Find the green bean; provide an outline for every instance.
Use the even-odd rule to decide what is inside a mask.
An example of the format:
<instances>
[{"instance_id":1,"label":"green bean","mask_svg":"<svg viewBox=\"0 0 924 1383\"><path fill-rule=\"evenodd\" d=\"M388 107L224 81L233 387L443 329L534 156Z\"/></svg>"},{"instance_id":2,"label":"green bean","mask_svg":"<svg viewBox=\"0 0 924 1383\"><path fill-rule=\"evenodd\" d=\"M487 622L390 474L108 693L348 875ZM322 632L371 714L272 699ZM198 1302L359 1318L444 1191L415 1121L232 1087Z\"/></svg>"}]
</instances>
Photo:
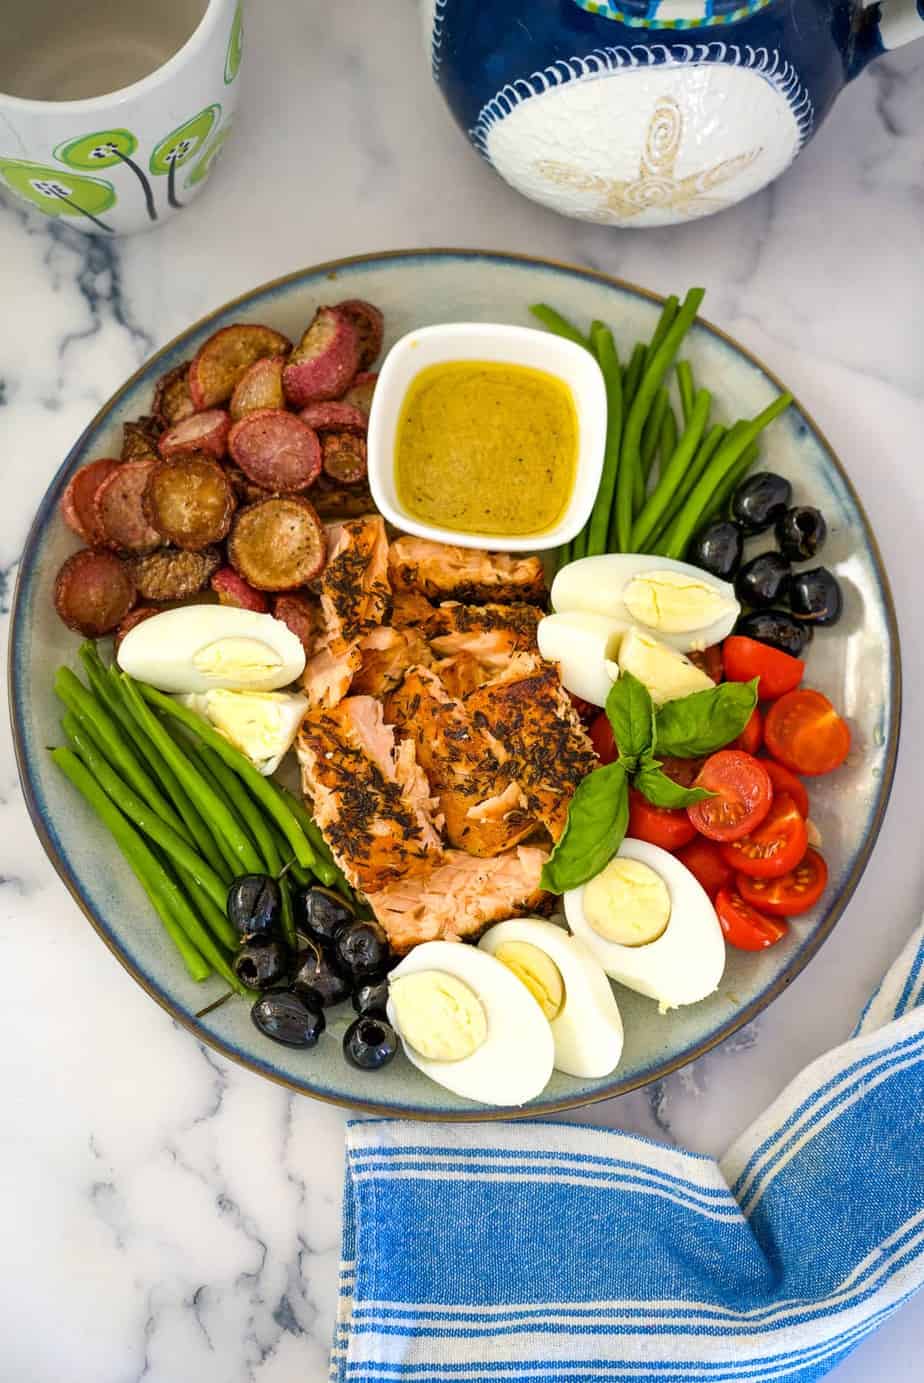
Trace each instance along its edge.
<instances>
[{"instance_id":1,"label":"green bean","mask_svg":"<svg viewBox=\"0 0 924 1383\"><path fill-rule=\"evenodd\" d=\"M294 954L298 949L291 888L291 880L286 876L281 876L278 881L281 899L281 915L283 935Z\"/></svg>"},{"instance_id":2,"label":"green bean","mask_svg":"<svg viewBox=\"0 0 924 1383\"><path fill-rule=\"evenodd\" d=\"M577 328L553 308L544 303L538 303L530 306L529 311L551 332L574 342L589 350L590 346L586 337L582 335Z\"/></svg>"},{"instance_id":3,"label":"green bean","mask_svg":"<svg viewBox=\"0 0 924 1383\"><path fill-rule=\"evenodd\" d=\"M715 424L702 440L693 460L687 469L667 509L655 529L649 541L649 550L653 553L661 553L661 545L673 522L706 466L726 434L725 426Z\"/></svg>"},{"instance_id":4,"label":"green bean","mask_svg":"<svg viewBox=\"0 0 924 1383\"><path fill-rule=\"evenodd\" d=\"M571 553L570 560L575 561L580 559L587 555L588 542L589 536L589 523L585 525L574 538L571 543Z\"/></svg>"},{"instance_id":5,"label":"green bean","mask_svg":"<svg viewBox=\"0 0 924 1383\"><path fill-rule=\"evenodd\" d=\"M240 784L226 764L211 747L198 740L195 744L195 750L221 788L227 800L233 803L262 856L267 872L275 877L282 868L282 861L269 823L248 793Z\"/></svg>"},{"instance_id":6,"label":"green bean","mask_svg":"<svg viewBox=\"0 0 924 1383\"><path fill-rule=\"evenodd\" d=\"M144 702L187 726L215 751L243 782L257 802L264 807L277 823L293 851L299 864L309 869L316 870L316 855L290 809L280 797L275 785L261 775L247 758L214 730L204 719L148 684L131 682L131 688Z\"/></svg>"},{"instance_id":7,"label":"green bean","mask_svg":"<svg viewBox=\"0 0 924 1383\"><path fill-rule=\"evenodd\" d=\"M623 404L624 414L627 414L633 401L644 370L647 349L644 343L638 341L634 347L626 369L623 386Z\"/></svg>"},{"instance_id":8,"label":"green bean","mask_svg":"<svg viewBox=\"0 0 924 1383\"><path fill-rule=\"evenodd\" d=\"M255 849L255 844L249 836L246 828L237 810L237 802L229 802L221 786L204 763L198 762L196 770L214 794L224 802L236 828L240 835L248 839ZM232 880L243 872L238 853L224 834L219 831L215 837L217 845L224 859ZM178 743L182 753L193 747L181 744L174 735L174 740Z\"/></svg>"},{"instance_id":9,"label":"green bean","mask_svg":"<svg viewBox=\"0 0 924 1383\"><path fill-rule=\"evenodd\" d=\"M691 326L704 296L704 290L695 287L688 292L682 306L657 351L650 356L630 409L624 430L618 477L616 503L616 516L618 551L630 551L633 531L633 502L636 474L640 467L640 446L642 431L655 396L665 377L684 338Z\"/></svg>"},{"instance_id":10,"label":"green bean","mask_svg":"<svg viewBox=\"0 0 924 1383\"><path fill-rule=\"evenodd\" d=\"M240 937L229 921L227 913L227 901L219 907L194 876L178 864L174 863L174 868L181 882L185 886L193 904L214 936L231 952L236 951L240 943Z\"/></svg>"},{"instance_id":11,"label":"green bean","mask_svg":"<svg viewBox=\"0 0 924 1383\"><path fill-rule=\"evenodd\" d=\"M261 861L253 844L243 830L222 794L214 789L175 742L148 704L147 686L143 697L140 690L145 684L137 683L123 672L122 682L127 702L157 749L172 767L197 808L209 821L221 846L229 855L229 865L234 859L236 873L262 873ZM159 702L193 716L164 694L156 691ZM205 722L196 717L204 727Z\"/></svg>"},{"instance_id":12,"label":"green bean","mask_svg":"<svg viewBox=\"0 0 924 1383\"><path fill-rule=\"evenodd\" d=\"M672 294L665 301L657 325L647 349L647 358L651 360L665 338L677 315L679 304L678 296Z\"/></svg>"},{"instance_id":13,"label":"green bean","mask_svg":"<svg viewBox=\"0 0 924 1383\"><path fill-rule=\"evenodd\" d=\"M641 452L641 469L643 480L647 482L660 444L662 427L670 405L669 393L666 387L662 385L657 394L646 424L642 439Z\"/></svg>"},{"instance_id":14,"label":"green bean","mask_svg":"<svg viewBox=\"0 0 924 1383\"><path fill-rule=\"evenodd\" d=\"M622 428L622 373L612 332L596 322L592 330L592 342L606 387L607 407L607 423L604 460L600 483L588 526L586 555L598 555L605 551L610 516L617 477Z\"/></svg>"},{"instance_id":15,"label":"green bean","mask_svg":"<svg viewBox=\"0 0 924 1383\"><path fill-rule=\"evenodd\" d=\"M693 460L702 439L707 423L712 400L709 391L700 390L697 395L690 421L683 433L672 456L660 473L658 483L632 529L630 550L638 552L648 551L646 545L657 527L687 469Z\"/></svg>"},{"instance_id":16,"label":"green bean","mask_svg":"<svg viewBox=\"0 0 924 1383\"><path fill-rule=\"evenodd\" d=\"M792 395L786 392L776 399L755 418L731 429L721 444L677 517L664 556L682 558L692 534L701 526L703 516L712 506L716 494L729 474L764 428L792 403Z\"/></svg>"},{"instance_id":17,"label":"green bean","mask_svg":"<svg viewBox=\"0 0 924 1383\"><path fill-rule=\"evenodd\" d=\"M707 508L703 515L700 528L721 514L736 489L757 459L759 454L759 443L755 440L748 447L739 460L730 470L723 481L717 489L712 502Z\"/></svg>"},{"instance_id":18,"label":"green bean","mask_svg":"<svg viewBox=\"0 0 924 1383\"><path fill-rule=\"evenodd\" d=\"M331 851L319 828L301 801L280 784L272 784L283 802L289 809L313 847L316 859L309 867L326 887L338 888L348 899L352 899L353 893L344 875L336 865Z\"/></svg>"},{"instance_id":19,"label":"green bean","mask_svg":"<svg viewBox=\"0 0 924 1383\"><path fill-rule=\"evenodd\" d=\"M677 363L676 371L681 402L682 413L685 425L689 422L693 410L695 394L695 387L692 370L688 361L682 360Z\"/></svg>"},{"instance_id":20,"label":"green bean","mask_svg":"<svg viewBox=\"0 0 924 1383\"><path fill-rule=\"evenodd\" d=\"M198 946L177 920L171 894L171 881L143 840L105 793L72 749L58 748L51 751L52 760L84 797L111 833L152 904L168 934L179 952L192 979L200 983L210 974L210 968Z\"/></svg>"},{"instance_id":21,"label":"green bean","mask_svg":"<svg viewBox=\"0 0 924 1383\"><path fill-rule=\"evenodd\" d=\"M669 404L663 421L659 446L659 469L663 469L669 461L675 450L679 438L679 434L676 419L673 409Z\"/></svg>"}]
</instances>

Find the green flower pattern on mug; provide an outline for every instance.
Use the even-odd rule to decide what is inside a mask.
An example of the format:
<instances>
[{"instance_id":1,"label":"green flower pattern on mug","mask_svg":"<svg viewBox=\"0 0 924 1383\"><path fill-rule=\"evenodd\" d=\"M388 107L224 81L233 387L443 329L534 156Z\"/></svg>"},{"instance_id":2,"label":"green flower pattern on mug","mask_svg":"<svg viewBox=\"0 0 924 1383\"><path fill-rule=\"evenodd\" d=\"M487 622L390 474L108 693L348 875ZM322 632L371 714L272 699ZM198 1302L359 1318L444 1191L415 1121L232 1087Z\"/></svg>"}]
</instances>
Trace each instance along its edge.
<instances>
[{"instance_id":1,"label":"green flower pattern on mug","mask_svg":"<svg viewBox=\"0 0 924 1383\"><path fill-rule=\"evenodd\" d=\"M217 103L207 107L175 129L164 139L157 144L150 156L149 165L150 171L158 176L166 176L168 201L171 206L178 209L184 205L176 198L176 170L192 160L202 149L221 116L221 107Z\"/></svg>"},{"instance_id":2,"label":"green flower pattern on mug","mask_svg":"<svg viewBox=\"0 0 924 1383\"><path fill-rule=\"evenodd\" d=\"M243 50L243 18L242 3L238 3L232 23L226 59L224 79L226 85L231 84L238 74L241 65Z\"/></svg>"},{"instance_id":3,"label":"green flower pattern on mug","mask_svg":"<svg viewBox=\"0 0 924 1383\"><path fill-rule=\"evenodd\" d=\"M15 159L0 159L0 177L10 190L49 216L83 216L92 221L101 230L112 234L113 228L98 218L117 203L116 193L111 183L101 178L62 173L60 169Z\"/></svg>"},{"instance_id":4,"label":"green flower pattern on mug","mask_svg":"<svg viewBox=\"0 0 924 1383\"><path fill-rule=\"evenodd\" d=\"M185 188L192 188L204 181L210 174L214 161L220 153L231 131L231 121L229 120L218 132L186 179Z\"/></svg>"},{"instance_id":5,"label":"green flower pattern on mug","mask_svg":"<svg viewBox=\"0 0 924 1383\"><path fill-rule=\"evenodd\" d=\"M98 132L69 140L54 150L54 157L71 168L91 171L98 168L107 168L122 164L130 168L142 187L149 219L153 222L158 219L151 185L144 171L132 157L138 147L138 140L128 129L113 129Z\"/></svg>"}]
</instances>

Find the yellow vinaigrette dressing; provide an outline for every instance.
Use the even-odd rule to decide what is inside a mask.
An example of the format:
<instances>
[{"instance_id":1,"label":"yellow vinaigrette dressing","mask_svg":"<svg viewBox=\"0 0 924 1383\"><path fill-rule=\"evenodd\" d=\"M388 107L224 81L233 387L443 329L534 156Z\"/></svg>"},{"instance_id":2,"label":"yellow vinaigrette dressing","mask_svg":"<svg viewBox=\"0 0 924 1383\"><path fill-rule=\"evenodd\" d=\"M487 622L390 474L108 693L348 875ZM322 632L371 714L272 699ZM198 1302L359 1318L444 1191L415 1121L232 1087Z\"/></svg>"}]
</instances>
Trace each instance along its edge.
<instances>
[{"instance_id":1,"label":"yellow vinaigrette dressing","mask_svg":"<svg viewBox=\"0 0 924 1383\"><path fill-rule=\"evenodd\" d=\"M395 477L399 502L413 518L454 530L502 536L537 535L554 526L568 506L574 484L578 449L578 421L571 389L556 376L541 370L502 362L456 361L427 367L414 378L406 395L398 425L395 452Z\"/></svg>"}]
</instances>

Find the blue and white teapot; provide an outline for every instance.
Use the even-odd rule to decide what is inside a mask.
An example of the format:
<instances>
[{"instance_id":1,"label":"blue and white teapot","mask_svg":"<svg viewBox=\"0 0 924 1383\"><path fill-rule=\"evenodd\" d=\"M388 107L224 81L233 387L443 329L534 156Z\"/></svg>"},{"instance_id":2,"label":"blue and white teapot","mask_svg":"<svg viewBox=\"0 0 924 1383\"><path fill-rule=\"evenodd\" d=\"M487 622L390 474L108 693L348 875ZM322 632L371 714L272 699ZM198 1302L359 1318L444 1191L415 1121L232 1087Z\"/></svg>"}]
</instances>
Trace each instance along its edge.
<instances>
[{"instance_id":1,"label":"blue and white teapot","mask_svg":"<svg viewBox=\"0 0 924 1383\"><path fill-rule=\"evenodd\" d=\"M452 112L476 148L511 186L535 201L575 218L616 226L643 227L672 224L719 211L761 189L789 166L829 111L839 91L874 57L924 34L924 0L888 0L866 7L848 0L423 0L423 18L434 76Z\"/></svg>"}]
</instances>

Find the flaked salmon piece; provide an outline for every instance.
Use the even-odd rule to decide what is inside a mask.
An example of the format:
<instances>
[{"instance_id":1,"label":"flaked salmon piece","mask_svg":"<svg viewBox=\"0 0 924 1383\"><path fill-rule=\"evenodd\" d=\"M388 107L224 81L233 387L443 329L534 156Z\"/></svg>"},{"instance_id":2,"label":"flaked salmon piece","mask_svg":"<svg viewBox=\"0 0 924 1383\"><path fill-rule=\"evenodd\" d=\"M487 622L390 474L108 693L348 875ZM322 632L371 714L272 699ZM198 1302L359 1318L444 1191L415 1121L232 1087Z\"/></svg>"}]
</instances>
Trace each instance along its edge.
<instances>
[{"instance_id":1,"label":"flaked salmon piece","mask_svg":"<svg viewBox=\"0 0 924 1383\"><path fill-rule=\"evenodd\" d=\"M316 650L302 674L301 683L311 706L333 707L348 693L353 677L362 664L361 641L372 630L381 625L390 603L390 589L387 570L388 545L383 519L378 515L331 524L327 530L329 557L318 584L321 616Z\"/></svg>"},{"instance_id":2,"label":"flaked salmon piece","mask_svg":"<svg viewBox=\"0 0 924 1383\"><path fill-rule=\"evenodd\" d=\"M438 657L451 657L460 653L470 654L486 667L503 669L514 654L522 652L538 653L536 632L541 613L537 607L526 603L506 604L489 603L483 606L467 605L456 602L443 602L422 626L422 632Z\"/></svg>"},{"instance_id":3,"label":"flaked salmon piece","mask_svg":"<svg viewBox=\"0 0 924 1383\"><path fill-rule=\"evenodd\" d=\"M548 857L543 849L523 845L491 859L479 859L460 851L446 851L442 861L431 872L393 882L387 888L368 895L368 901L395 951L403 954L419 943L436 939L457 940L478 935L489 923L528 913L538 907L546 897L539 885L542 868Z\"/></svg>"},{"instance_id":4,"label":"flaked salmon piece","mask_svg":"<svg viewBox=\"0 0 924 1383\"><path fill-rule=\"evenodd\" d=\"M397 629L420 624L433 615L435 607L424 596L413 590L395 591L393 592L390 624Z\"/></svg>"},{"instance_id":5,"label":"flaked salmon piece","mask_svg":"<svg viewBox=\"0 0 924 1383\"><path fill-rule=\"evenodd\" d=\"M303 791L312 802L315 818L339 866L353 885L365 892L381 890L397 880L428 872L442 860L441 819L426 776L417 761L413 741L396 742L393 728L385 723L382 704L370 696L348 696L335 707L309 709L295 744L301 768Z\"/></svg>"},{"instance_id":6,"label":"flaked salmon piece","mask_svg":"<svg viewBox=\"0 0 924 1383\"><path fill-rule=\"evenodd\" d=\"M520 787L494 753L485 734L475 726L461 702L452 698L436 675L424 667L410 668L400 687L385 699L385 716L399 728L401 735L415 744L417 760L425 770L432 790L437 794L445 823L445 834L450 844L477 857L492 857L518 843L537 829L538 821L525 810L526 799Z\"/></svg>"},{"instance_id":7,"label":"flaked salmon piece","mask_svg":"<svg viewBox=\"0 0 924 1383\"><path fill-rule=\"evenodd\" d=\"M329 645L320 648L307 662L300 679L302 688L311 707L334 707L348 694L355 674L361 666L362 657L358 643L348 646L338 654L334 653Z\"/></svg>"},{"instance_id":8,"label":"flaked salmon piece","mask_svg":"<svg viewBox=\"0 0 924 1383\"><path fill-rule=\"evenodd\" d=\"M399 685L407 669L417 664L427 666L433 661L430 648L416 628L397 629L383 625L367 634L359 644L361 662L352 682L352 691L357 694L366 694L383 697Z\"/></svg>"},{"instance_id":9,"label":"flaked salmon piece","mask_svg":"<svg viewBox=\"0 0 924 1383\"><path fill-rule=\"evenodd\" d=\"M506 752L508 765L525 793L528 810L542 823L557 842L566 824L568 805L579 783L598 763L590 741L553 666L521 655L512 660L513 672L496 678L468 695L463 703L476 725L486 731L499 758ZM522 676L523 664L532 665L533 670Z\"/></svg>"},{"instance_id":10,"label":"flaked salmon piece","mask_svg":"<svg viewBox=\"0 0 924 1383\"><path fill-rule=\"evenodd\" d=\"M388 555L389 574L394 591L417 591L432 600L456 600L467 603L508 602L543 603L547 593L541 561L538 557L519 557L444 544L417 537L404 536L392 543Z\"/></svg>"},{"instance_id":11,"label":"flaked salmon piece","mask_svg":"<svg viewBox=\"0 0 924 1383\"><path fill-rule=\"evenodd\" d=\"M460 700L496 675L496 670L486 668L469 654L462 653L450 658L439 660L433 663L433 670L439 677L450 696Z\"/></svg>"}]
</instances>

